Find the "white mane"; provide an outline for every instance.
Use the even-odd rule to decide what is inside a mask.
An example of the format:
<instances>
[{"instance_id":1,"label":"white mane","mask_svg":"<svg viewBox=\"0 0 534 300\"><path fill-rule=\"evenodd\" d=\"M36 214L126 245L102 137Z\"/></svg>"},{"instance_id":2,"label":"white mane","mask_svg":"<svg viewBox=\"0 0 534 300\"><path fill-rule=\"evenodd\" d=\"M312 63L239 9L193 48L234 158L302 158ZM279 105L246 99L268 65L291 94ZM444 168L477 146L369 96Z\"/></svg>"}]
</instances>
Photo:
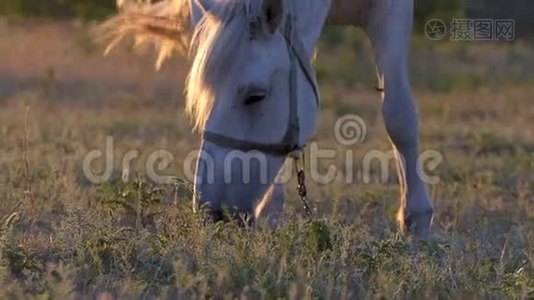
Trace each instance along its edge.
<instances>
[{"instance_id":1,"label":"white mane","mask_svg":"<svg viewBox=\"0 0 534 300\"><path fill-rule=\"evenodd\" d=\"M244 53L248 37L247 26L247 12L251 2L256 0L246 0L220 4L210 9L214 15L208 15L202 19L195 29L191 45L191 53L193 61L186 85L186 112L193 119L194 128L202 131L213 107L217 88L229 86L235 83L229 80L235 78L234 73Z\"/></svg>"}]
</instances>

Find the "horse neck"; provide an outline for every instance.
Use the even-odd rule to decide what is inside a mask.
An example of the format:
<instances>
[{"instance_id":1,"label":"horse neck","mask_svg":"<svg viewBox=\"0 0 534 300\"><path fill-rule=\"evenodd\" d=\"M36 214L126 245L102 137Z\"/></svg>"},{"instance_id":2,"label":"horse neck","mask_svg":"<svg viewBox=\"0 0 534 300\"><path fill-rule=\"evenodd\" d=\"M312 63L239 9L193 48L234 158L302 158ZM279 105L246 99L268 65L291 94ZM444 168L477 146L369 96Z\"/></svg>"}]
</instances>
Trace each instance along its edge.
<instances>
[{"instance_id":1,"label":"horse neck","mask_svg":"<svg viewBox=\"0 0 534 300\"><path fill-rule=\"evenodd\" d=\"M324 25L330 6L331 0L315 0L297 1L289 0L288 5L290 14L296 17L298 34L301 38L304 45L308 51L312 52L316 45L320 34Z\"/></svg>"}]
</instances>

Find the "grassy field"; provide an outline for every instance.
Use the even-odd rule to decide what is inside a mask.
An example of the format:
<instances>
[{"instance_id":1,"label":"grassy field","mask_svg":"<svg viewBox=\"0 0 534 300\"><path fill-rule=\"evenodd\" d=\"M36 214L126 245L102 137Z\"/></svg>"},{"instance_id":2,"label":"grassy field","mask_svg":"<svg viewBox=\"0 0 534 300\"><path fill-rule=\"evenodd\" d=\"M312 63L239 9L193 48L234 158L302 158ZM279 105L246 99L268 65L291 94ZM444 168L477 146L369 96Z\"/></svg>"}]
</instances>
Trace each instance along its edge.
<instances>
[{"instance_id":1,"label":"grassy field","mask_svg":"<svg viewBox=\"0 0 534 300\"><path fill-rule=\"evenodd\" d=\"M432 149L441 152L445 159L435 172L442 181L429 187L435 203L434 241L421 245L395 233L398 186L394 178L380 184L377 171L371 183L346 184L340 180L327 184L309 183L312 203L316 210L317 222L307 225L292 183L287 188L286 223L274 231L238 229L236 225L206 224L191 211L191 184L185 177L183 161L199 143L182 112L182 89L186 66L179 57L155 73L150 55L139 55L124 49L104 59L83 26L67 23L34 23L0 23L0 298L88 299L139 298L270 298L417 298L509 298L528 299L534 296L534 107L530 103L534 94L534 48L524 44L435 43L419 38L414 39L411 66L417 101L420 109L423 150ZM323 98L321 117L315 140L323 148L336 149L339 157L322 163L342 166L346 152L353 151L356 169L367 150L389 150L381 118L379 98L373 89L375 84L369 45L356 30L330 32L321 42L317 65ZM82 160L90 150L105 149L107 136L113 137L114 173L110 182L94 185L82 173ZM368 133L365 143L349 149L337 144L333 137L335 119L348 113L357 114L367 121ZM145 167L149 154L161 149L171 152L175 160L160 173L178 177L172 183L157 185L147 179ZM137 150L140 156L128 173L123 172L120 159L130 150ZM129 182L120 181L129 174Z\"/></svg>"}]
</instances>

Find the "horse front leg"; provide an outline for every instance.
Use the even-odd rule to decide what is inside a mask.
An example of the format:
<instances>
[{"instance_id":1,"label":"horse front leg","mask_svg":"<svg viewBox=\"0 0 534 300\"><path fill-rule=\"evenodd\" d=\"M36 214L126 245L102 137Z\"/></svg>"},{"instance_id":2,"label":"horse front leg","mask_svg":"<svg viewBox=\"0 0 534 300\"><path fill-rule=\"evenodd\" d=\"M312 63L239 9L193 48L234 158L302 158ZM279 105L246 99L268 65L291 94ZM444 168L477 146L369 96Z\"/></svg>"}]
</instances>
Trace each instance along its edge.
<instances>
[{"instance_id":1,"label":"horse front leg","mask_svg":"<svg viewBox=\"0 0 534 300\"><path fill-rule=\"evenodd\" d=\"M412 95L409 79L407 62L408 58L408 49L411 33L413 14L413 0L381 0L375 2L369 14L368 22L364 28L372 44L377 64L378 77L382 88L382 111L386 129L396 154L400 188L400 206L397 216L397 220L402 231L406 231L421 239L427 239L430 234L430 230L433 213L433 207L426 188L419 171L419 137L418 114Z\"/></svg>"}]
</instances>

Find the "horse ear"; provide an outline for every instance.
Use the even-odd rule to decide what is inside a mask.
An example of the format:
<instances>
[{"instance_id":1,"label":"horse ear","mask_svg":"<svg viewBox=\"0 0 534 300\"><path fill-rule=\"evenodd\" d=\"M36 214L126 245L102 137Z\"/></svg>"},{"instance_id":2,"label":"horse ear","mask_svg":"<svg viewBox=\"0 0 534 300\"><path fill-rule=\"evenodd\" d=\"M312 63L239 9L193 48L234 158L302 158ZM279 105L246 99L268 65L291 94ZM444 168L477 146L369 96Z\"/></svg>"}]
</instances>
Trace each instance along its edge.
<instances>
[{"instance_id":1,"label":"horse ear","mask_svg":"<svg viewBox=\"0 0 534 300\"><path fill-rule=\"evenodd\" d=\"M270 33L274 33L279 26L282 20L284 11L283 4L283 0L264 0L262 9L263 19L266 26Z\"/></svg>"},{"instance_id":2,"label":"horse ear","mask_svg":"<svg viewBox=\"0 0 534 300\"><path fill-rule=\"evenodd\" d=\"M191 16L193 25L196 26L204 16L207 13L209 13L209 11L213 6L213 0L190 0L191 6Z\"/></svg>"}]
</instances>

